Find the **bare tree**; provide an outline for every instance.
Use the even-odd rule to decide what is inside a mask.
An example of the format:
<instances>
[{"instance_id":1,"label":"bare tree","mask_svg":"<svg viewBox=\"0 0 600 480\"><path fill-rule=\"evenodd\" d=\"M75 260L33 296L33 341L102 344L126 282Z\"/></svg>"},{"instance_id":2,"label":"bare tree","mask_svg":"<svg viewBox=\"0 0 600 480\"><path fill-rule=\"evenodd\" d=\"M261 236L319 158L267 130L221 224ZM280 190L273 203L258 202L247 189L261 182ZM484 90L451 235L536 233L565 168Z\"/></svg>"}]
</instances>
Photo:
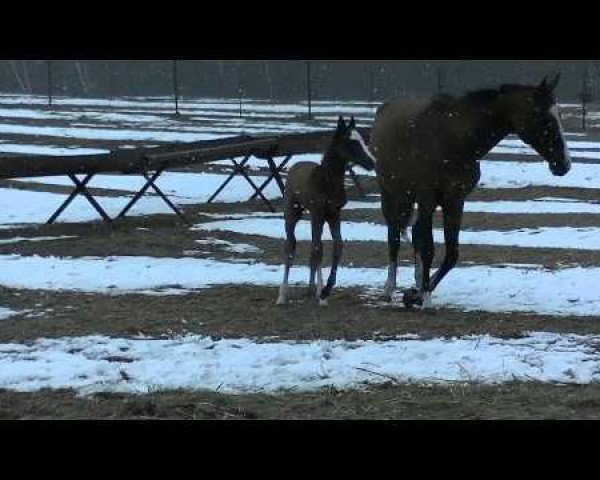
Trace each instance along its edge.
<instances>
[{"instance_id":1,"label":"bare tree","mask_svg":"<svg viewBox=\"0 0 600 480\"><path fill-rule=\"evenodd\" d=\"M75 66L78 78L83 91L84 95L87 95L88 91L87 82L86 80L84 67L81 62L76 61Z\"/></svg>"},{"instance_id":2,"label":"bare tree","mask_svg":"<svg viewBox=\"0 0 600 480\"><path fill-rule=\"evenodd\" d=\"M16 64L17 63L13 60L9 61L10 66L13 74L22 91L22 93L28 93L27 90L26 86L24 82L19 74Z\"/></svg>"},{"instance_id":3,"label":"bare tree","mask_svg":"<svg viewBox=\"0 0 600 480\"><path fill-rule=\"evenodd\" d=\"M270 62L268 60L264 62L264 74L267 82L268 90L268 97L271 101L273 98L273 80L271 74Z\"/></svg>"}]
</instances>

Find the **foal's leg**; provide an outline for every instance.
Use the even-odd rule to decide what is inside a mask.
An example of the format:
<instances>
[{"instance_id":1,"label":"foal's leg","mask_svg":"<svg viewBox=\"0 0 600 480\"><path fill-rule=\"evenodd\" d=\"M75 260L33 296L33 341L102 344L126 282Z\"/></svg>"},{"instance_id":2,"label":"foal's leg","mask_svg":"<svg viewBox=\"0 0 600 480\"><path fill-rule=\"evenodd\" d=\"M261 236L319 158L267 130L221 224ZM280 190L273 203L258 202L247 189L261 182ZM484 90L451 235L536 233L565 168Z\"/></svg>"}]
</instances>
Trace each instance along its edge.
<instances>
[{"instance_id":1,"label":"foal's leg","mask_svg":"<svg viewBox=\"0 0 600 480\"><path fill-rule=\"evenodd\" d=\"M431 293L451 269L455 266L458 261L459 255L459 236L464 206L464 198L456 198L458 199L447 200L442 204L443 214L445 245L445 256L443 261L431 280L430 287Z\"/></svg>"},{"instance_id":2,"label":"foal's leg","mask_svg":"<svg viewBox=\"0 0 600 480\"><path fill-rule=\"evenodd\" d=\"M320 297L320 305L325 306L327 305L327 298L330 294L336 282L337 269L341 259L343 251L343 242L341 234L341 212L339 210L327 217L327 221L329 226L333 241L332 254L332 266L326 286L322 289Z\"/></svg>"},{"instance_id":3,"label":"foal's leg","mask_svg":"<svg viewBox=\"0 0 600 480\"><path fill-rule=\"evenodd\" d=\"M410 307L417 303L425 308L430 306L431 289L430 286L430 271L435 251L432 227L433 214L435 210L435 202L428 200L420 200L418 208L418 217L413 229L412 241L413 245L415 260L415 271L416 291L409 289L404 295L403 299L405 306Z\"/></svg>"},{"instance_id":4,"label":"foal's leg","mask_svg":"<svg viewBox=\"0 0 600 480\"><path fill-rule=\"evenodd\" d=\"M319 299L320 297L323 286L322 273L321 267L323 251L322 238L322 234L325 220L323 215L321 214L311 212L312 245L311 247L310 264L309 293ZM317 283L316 290L314 284L315 272L317 276Z\"/></svg>"},{"instance_id":5,"label":"foal's leg","mask_svg":"<svg viewBox=\"0 0 600 480\"><path fill-rule=\"evenodd\" d=\"M296 245L295 228L297 223L301 217L303 209L301 207L293 205L287 205L285 213L285 229L286 233L285 252L285 267L283 280L281 284L277 301L277 305L285 305L288 301L288 282L289 272L295 256L296 250Z\"/></svg>"}]
</instances>

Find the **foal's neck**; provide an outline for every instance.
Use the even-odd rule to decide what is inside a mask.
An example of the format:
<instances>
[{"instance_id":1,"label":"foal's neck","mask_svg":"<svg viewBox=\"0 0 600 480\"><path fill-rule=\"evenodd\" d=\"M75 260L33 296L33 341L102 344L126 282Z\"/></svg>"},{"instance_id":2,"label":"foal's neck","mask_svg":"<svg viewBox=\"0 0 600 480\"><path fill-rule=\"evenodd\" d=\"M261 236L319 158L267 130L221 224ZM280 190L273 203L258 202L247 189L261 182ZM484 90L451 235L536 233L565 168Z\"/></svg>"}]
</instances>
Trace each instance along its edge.
<instances>
[{"instance_id":1,"label":"foal's neck","mask_svg":"<svg viewBox=\"0 0 600 480\"><path fill-rule=\"evenodd\" d=\"M346 167L346 160L335 153L334 149L331 146L324 154L322 159L320 168L326 179L330 182L340 183L343 184Z\"/></svg>"}]
</instances>

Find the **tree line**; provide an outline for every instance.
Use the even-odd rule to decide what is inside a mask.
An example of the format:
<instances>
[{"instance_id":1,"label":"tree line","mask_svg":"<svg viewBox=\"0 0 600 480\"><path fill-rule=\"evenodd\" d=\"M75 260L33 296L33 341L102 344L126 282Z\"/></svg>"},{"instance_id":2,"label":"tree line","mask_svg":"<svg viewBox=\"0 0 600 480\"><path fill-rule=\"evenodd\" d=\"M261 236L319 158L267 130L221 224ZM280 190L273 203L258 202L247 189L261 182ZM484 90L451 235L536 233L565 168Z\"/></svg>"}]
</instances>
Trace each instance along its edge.
<instances>
[{"instance_id":1,"label":"tree line","mask_svg":"<svg viewBox=\"0 0 600 480\"><path fill-rule=\"evenodd\" d=\"M50 88L53 95L108 98L126 96L172 96L175 90L183 97L240 97L279 101L295 101L307 99L309 90L312 100L327 99L379 101L395 96L428 94L439 91L458 93L474 88L491 87L504 83L538 83L544 75L563 74L556 94L564 101L579 101L581 93L586 92L589 100L598 96L600 61L513 61L509 60L405 61L370 61L348 60L341 61L303 60L180 60L175 63L171 60L150 61L146 60L1 60L0 65L0 92L7 93L47 95ZM173 78L176 69L176 86Z\"/></svg>"}]
</instances>

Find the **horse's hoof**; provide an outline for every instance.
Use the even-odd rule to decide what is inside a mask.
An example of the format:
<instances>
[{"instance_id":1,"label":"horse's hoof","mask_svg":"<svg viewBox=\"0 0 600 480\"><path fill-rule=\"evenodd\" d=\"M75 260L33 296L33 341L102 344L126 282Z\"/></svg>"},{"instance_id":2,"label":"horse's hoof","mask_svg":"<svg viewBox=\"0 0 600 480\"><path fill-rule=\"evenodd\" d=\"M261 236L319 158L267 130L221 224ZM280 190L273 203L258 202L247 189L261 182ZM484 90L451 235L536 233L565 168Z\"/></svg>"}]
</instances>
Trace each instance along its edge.
<instances>
[{"instance_id":1,"label":"horse's hoof","mask_svg":"<svg viewBox=\"0 0 600 480\"><path fill-rule=\"evenodd\" d=\"M322 307L327 307L329 304L327 299L319 299L319 306Z\"/></svg>"},{"instance_id":2,"label":"horse's hoof","mask_svg":"<svg viewBox=\"0 0 600 480\"><path fill-rule=\"evenodd\" d=\"M423 306L423 299L420 294L419 290L415 288L411 288L404 291L402 300L404 305L407 309L411 309L415 306Z\"/></svg>"},{"instance_id":3,"label":"horse's hoof","mask_svg":"<svg viewBox=\"0 0 600 480\"><path fill-rule=\"evenodd\" d=\"M403 302L406 308L410 309L416 306L423 310L428 309L432 307L431 292L424 292L422 295L419 290L413 287L405 291L403 295Z\"/></svg>"},{"instance_id":4,"label":"horse's hoof","mask_svg":"<svg viewBox=\"0 0 600 480\"><path fill-rule=\"evenodd\" d=\"M280 306L284 306L288 304L288 300L284 298L280 297L279 297L276 302L276 305Z\"/></svg>"},{"instance_id":5,"label":"horse's hoof","mask_svg":"<svg viewBox=\"0 0 600 480\"><path fill-rule=\"evenodd\" d=\"M431 292L425 292L423 295L421 308L424 310L427 309L432 308Z\"/></svg>"}]
</instances>

